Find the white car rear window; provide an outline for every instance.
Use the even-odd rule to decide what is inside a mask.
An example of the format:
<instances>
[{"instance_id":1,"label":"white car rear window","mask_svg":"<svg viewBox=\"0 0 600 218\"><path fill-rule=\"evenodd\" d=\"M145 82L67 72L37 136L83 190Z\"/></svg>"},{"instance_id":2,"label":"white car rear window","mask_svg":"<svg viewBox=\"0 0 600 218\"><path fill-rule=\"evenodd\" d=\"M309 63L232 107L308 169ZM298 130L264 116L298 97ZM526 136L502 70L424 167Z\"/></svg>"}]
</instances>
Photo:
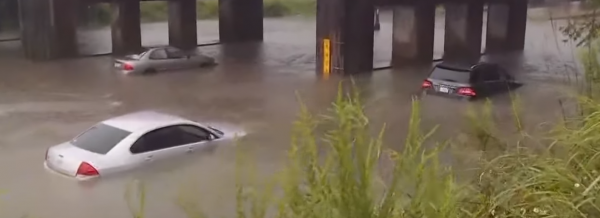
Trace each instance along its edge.
<instances>
[{"instance_id":1,"label":"white car rear window","mask_svg":"<svg viewBox=\"0 0 600 218\"><path fill-rule=\"evenodd\" d=\"M126 137L132 133L115 127L100 123L92 127L75 138L70 142L75 146L88 151L95 153L102 154L106 154L111 150L121 141Z\"/></svg>"}]
</instances>

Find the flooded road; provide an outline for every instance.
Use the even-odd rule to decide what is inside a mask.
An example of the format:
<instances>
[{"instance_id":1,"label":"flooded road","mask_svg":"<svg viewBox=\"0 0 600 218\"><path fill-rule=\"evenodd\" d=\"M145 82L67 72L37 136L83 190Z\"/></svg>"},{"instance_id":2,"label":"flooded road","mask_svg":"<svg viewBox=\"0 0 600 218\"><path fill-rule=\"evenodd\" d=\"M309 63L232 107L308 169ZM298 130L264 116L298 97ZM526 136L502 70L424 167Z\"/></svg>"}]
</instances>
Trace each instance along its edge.
<instances>
[{"instance_id":1,"label":"flooded road","mask_svg":"<svg viewBox=\"0 0 600 218\"><path fill-rule=\"evenodd\" d=\"M214 68L190 70L143 77L125 77L111 72L111 59L107 56L34 64L14 55L19 44L8 42L0 44L0 156L0 216L17 217L25 214L42 218L80 218L131 217L124 196L126 184L130 179L137 178L146 181L148 193L147 214L148 218L185 217L174 203L179 189L184 188L187 194L194 196L211 217L234 217L234 191L235 145L224 144L214 150L201 153L179 160L166 162L124 175L106 178L94 184L80 184L47 172L42 167L45 149L53 145L68 140L89 126L101 120L132 111L151 109L180 115L194 120L226 122L244 127L249 134L240 145L254 156L260 171L267 173L276 171L286 160L285 152L289 144L289 130L298 108L295 92L299 92L311 110L323 111L335 97L339 78L321 79L314 74L314 20L299 18L265 19L265 42L261 44L245 44L202 47L202 51L217 58L220 64ZM533 21L528 25L526 50L523 55L490 58L510 65L515 76L527 84L516 91L522 100L524 123L534 128L540 123L557 119L560 112L558 100L564 97L564 81L574 77L575 54L569 42L565 43L549 22ZM410 110L411 96L419 91L421 82L427 75L428 69L398 69L378 71L370 75L356 77L357 85L363 90L367 105L367 111L376 125L386 122L388 126L387 145L393 148L401 148ZM482 105L436 97L423 98L423 120L427 126L442 125L437 137L441 139L456 135L464 124L463 116L469 105ZM388 14L383 14L381 31L376 33L376 65L386 65L391 55L391 20ZM167 40L166 23L143 24L145 45L164 44ZM505 95L493 98L500 127L512 131L510 98ZM97 37L97 41L82 46L85 51L103 53L110 47L103 35L110 35L106 30L98 30L94 33L82 32L79 40ZM436 55L440 57L443 47L443 21L439 20L436 29ZM204 35L203 28L199 28L199 35L208 39L217 34L213 30ZM203 21L198 26L216 26L215 22Z\"/></svg>"}]
</instances>

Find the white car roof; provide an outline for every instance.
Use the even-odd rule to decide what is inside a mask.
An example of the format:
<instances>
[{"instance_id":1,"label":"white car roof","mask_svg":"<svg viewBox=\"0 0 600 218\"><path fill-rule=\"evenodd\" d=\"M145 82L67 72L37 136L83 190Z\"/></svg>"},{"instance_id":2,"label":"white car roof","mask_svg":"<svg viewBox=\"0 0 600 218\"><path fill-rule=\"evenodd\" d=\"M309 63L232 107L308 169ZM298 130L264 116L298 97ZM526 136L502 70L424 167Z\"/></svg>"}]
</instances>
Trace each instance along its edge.
<instances>
[{"instance_id":1,"label":"white car roof","mask_svg":"<svg viewBox=\"0 0 600 218\"><path fill-rule=\"evenodd\" d=\"M148 131L167 126L182 123L188 123L192 121L173 115L167 114L154 111L139 111L112 118L101 122L108 125L132 132Z\"/></svg>"}]
</instances>

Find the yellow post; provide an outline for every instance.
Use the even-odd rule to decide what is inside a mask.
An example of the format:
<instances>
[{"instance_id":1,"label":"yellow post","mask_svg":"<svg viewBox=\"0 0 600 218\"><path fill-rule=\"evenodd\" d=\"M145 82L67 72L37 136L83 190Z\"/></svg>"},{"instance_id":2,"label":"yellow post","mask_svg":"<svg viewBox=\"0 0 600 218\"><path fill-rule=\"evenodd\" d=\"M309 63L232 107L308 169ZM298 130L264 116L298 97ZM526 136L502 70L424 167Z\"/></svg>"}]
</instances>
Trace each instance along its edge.
<instances>
[{"instance_id":1,"label":"yellow post","mask_svg":"<svg viewBox=\"0 0 600 218\"><path fill-rule=\"evenodd\" d=\"M325 78L329 78L328 77L330 73L330 67L331 59L330 61L331 52L330 39L323 39L323 74Z\"/></svg>"}]
</instances>

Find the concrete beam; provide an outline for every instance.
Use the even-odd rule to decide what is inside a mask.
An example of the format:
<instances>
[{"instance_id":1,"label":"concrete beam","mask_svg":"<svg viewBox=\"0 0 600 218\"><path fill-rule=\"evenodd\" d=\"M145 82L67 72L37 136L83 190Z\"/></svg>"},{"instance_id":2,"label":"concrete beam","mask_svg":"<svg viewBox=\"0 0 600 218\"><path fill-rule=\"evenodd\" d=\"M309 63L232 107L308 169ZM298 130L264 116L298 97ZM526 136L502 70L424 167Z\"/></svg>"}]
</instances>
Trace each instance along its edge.
<instances>
[{"instance_id":1,"label":"concrete beam","mask_svg":"<svg viewBox=\"0 0 600 218\"><path fill-rule=\"evenodd\" d=\"M406 6L402 5L396 6L393 10L393 31L392 54L392 66L398 66L416 63L430 63L433 57L434 47L435 17L435 5L431 4L421 4L413 6Z\"/></svg>"},{"instance_id":2,"label":"concrete beam","mask_svg":"<svg viewBox=\"0 0 600 218\"><path fill-rule=\"evenodd\" d=\"M79 6L79 1L75 0L54 0L53 6L55 7L54 9L55 21L56 39L55 43L57 44L58 48L57 47L59 57L74 57L78 55L77 34L77 21Z\"/></svg>"},{"instance_id":3,"label":"concrete beam","mask_svg":"<svg viewBox=\"0 0 600 218\"><path fill-rule=\"evenodd\" d=\"M219 0L219 27L220 41L225 43L236 42L263 41L263 0Z\"/></svg>"},{"instance_id":4,"label":"concrete beam","mask_svg":"<svg viewBox=\"0 0 600 218\"><path fill-rule=\"evenodd\" d=\"M168 21L169 27L169 44L175 47L177 47L185 50L189 49L193 49L197 47L197 29L196 6L196 0L174 0L168 2L168 10L169 16Z\"/></svg>"},{"instance_id":5,"label":"concrete beam","mask_svg":"<svg viewBox=\"0 0 600 218\"><path fill-rule=\"evenodd\" d=\"M63 58L73 57L77 55L76 27L77 15L77 0L19 0L19 13L21 25L21 40L25 57L34 60L49 60Z\"/></svg>"},{"instance_id":6,"label":"concrete beam","mask_svg":"<svg viewBox=\"0 0 600 218\"><path fill-rule=\"evenodd\" d=\"M142 49L141 43L140 8L139 1L135 0L124 0L111 3L113 12L111 37L112 35L112 50L113 54L125 54L138 52Z\"/></svg>"},{"instance_id":7,"label":"concrete beam","mask_svg":"<svg viewBox=\"0 0 600 218\"><path fill-rule=\"evenodd\" d=\"M493 53L497 53L524 50L527 19L527 0L508 0L504 3L494 3L489 5L488 9L486 45L486 52Z\"/></svg>"},{"instance_id":8,"label":"concrete beam","mask_svg":"<svg viewBox=\"0 0 600 218\"><path fill-rule=\"evenodd\" d=\"M316 70L318 74L328 74L326 67L331 73L344 74L355 74L368 72L372 72L373 68L374 19L374 6L372 0L317 0L317 68ZM325 41L329 41L330 49L326 50L324 47Z\"/></svg>"},{"instance_id":9,"label":"concrete beam","mask_svg":"<svg viewBox=\"0 0 600 218\"><path fill-rule=\"evenodd\" d=\"M447 3L444 5L446 10L444 52L444 60L478 61L481 53L483 18L483 2L474 2L472 3Z\"/></svg>"},{"instance_id":10,"label":"concrete beam","mask_svg":"<svg viewBox=\"0 0 600 218\"><path fill-rule=\"evenodd\" d=\"M406 5L410 5L415 4L415 2L430 4L436 4L455 3L476 3L481 2L485 3L498 2L502 2L507 0L422 0L418 1L412 0L374 0L375 5L378 6L385 6Z\"/></svg>"}]
</instances>

